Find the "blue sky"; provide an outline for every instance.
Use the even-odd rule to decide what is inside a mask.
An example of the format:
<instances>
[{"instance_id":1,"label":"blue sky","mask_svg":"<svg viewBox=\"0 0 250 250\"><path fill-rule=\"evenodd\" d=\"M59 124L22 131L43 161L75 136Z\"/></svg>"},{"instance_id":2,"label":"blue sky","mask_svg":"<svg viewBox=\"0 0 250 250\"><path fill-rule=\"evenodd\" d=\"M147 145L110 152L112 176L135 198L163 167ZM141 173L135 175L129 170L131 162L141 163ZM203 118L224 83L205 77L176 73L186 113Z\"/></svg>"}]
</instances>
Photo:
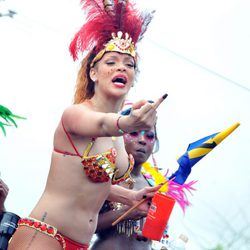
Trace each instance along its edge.
<instances>
[{"instance_id":1,"label":"blue sky","mask_svg":"<svg viewBox=\"0 0 250 250\"><path fill-rule=\"evenodd\" d=\"M156 9L155 16L138 48L140 55L140 75L130 95L131 99L155 99L167 92L169 96L159 109L158 124L160 139L160 151L156 155L158 165L173 172L177 166L176 157L185 152L189 143L208 135L223 130L237 122L241 123L239 128L195 166L188 180L198 180L193 196L189 196L192 206L183 214L180 208L176 206L170 219L170 234L173 238L184 232L189 238L190 249L211 248L220 242L225 244L233 240L233 246L226 249L248 249L243 236L249 234L250 214L249 182L250 166L249 142L250 138L250 76L249 72L250 58L250 43L249 18L250 2L246 0L224 0L214 1L158 0L152 1L140 0L140 4L143 8ZM25 217L29 213L39 198L45 184L50 162L53 134L64 108L70 104L72 100L77 70L80 62L73 62L67 49L71 38L83 22L84 17L77 0L60 0L50 1L6 0L0 2L0 13L12 9L18 13L14 18L0 17L0 87L0 104L7 106L16 113L27 117L27 121L18 121L19 129L7 129L7 137L0 136L1 160L0 170L2 178L9 184L10 193L6 203L7 209ZM237 235L241 230L242 236Z\"/></svg>"}]
</instances>

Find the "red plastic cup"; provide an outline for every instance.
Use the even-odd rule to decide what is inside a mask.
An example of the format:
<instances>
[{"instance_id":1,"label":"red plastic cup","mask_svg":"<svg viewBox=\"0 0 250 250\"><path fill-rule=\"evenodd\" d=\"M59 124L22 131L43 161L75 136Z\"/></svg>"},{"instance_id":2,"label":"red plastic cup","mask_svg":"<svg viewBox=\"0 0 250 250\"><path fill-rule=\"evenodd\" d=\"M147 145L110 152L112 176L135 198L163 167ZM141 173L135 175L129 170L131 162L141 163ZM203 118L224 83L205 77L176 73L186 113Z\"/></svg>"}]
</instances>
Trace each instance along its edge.
<instances>
[{"instance_id":1,"label":"red plastic cup","mask_svg":"<svg viewBox=\"0 0 250 250\"><path fill-rule=\"evenodd\" d=\"M152 200L150 208L143 228L142 233L143 236L152 240L156 240L159 241L162 237L170 216L176 200L164 194L157 192L154 196Z\"/></svg>"}]
</instances>

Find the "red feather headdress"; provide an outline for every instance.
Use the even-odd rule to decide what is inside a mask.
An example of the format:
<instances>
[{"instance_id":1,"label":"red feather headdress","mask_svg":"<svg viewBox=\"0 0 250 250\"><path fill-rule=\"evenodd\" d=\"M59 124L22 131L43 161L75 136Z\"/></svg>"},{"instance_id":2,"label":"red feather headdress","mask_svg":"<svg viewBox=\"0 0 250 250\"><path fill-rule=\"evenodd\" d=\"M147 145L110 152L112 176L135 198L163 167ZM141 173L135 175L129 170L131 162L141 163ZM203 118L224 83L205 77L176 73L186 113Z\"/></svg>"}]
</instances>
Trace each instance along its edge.
<instances>
[{"instance_id":1,"label":"red feather headdress","mask_svg":"<svg viewBox=\"0 0 250 250\"><path fill-rule=\"evenodd\" d=\"M104 53L110 51L114 51L131 55L136 59L136 51L135 49L137 42L141 40L153 16L153 12L141 12L137 10L134 3L124 0L81 0L82 7L86 12L86 22L76 34L70 45L70 53L75 61L78 57L78 53L81 52L93 50L98 55L92 60L92 65L96 62L101 59Z\"/></svg>"}]
</instances>

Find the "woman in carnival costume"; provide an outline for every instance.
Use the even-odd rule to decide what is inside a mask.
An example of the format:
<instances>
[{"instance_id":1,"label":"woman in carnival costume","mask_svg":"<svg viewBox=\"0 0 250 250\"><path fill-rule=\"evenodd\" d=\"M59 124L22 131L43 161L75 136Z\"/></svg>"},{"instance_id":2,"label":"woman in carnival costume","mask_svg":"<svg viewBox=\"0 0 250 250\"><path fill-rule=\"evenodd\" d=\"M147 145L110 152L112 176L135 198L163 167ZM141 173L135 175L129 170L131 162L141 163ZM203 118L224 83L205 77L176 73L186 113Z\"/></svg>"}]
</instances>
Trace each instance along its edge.
<instances>
[{"instance_id":1,"label":"woman in carnival costume","mask_svg":"<svg viewBox=\"0 0 250 250\"><path fill-rule=\"evenodd\" d=\"M90 250L111 249L134 249L151 250L151 241L144 238L141 234L144 218L148 214L139 210L135 210L129 214L123 221L119 222L115 227L111 224L131 207L119 203L106 201L99 215L97 229L97 238ZM134 132L124 135L124 140L126 148L126 151L134 156L135 162L134 167L131 173L131 178L120 184L129 189L138 190L149 185L147 181L144 177L141 171L143 163L147 161L153 151L154 146L158 139L156 133L155 126L150 129L143 131Z\"/></svg>"},{"instance_id":2,"label":"woman in carnival costume","mask_svg":"<svg viewBox=\"0 0 250 250\"><path fill-rule=\"evenodd\" d=\"M86 250L96 229L98 214L105 200L114 200L131 206L146 196L151 198L160 187L144 188L139 191L132 191L117 185L113 185L125 180L130 176L134 161L132 155L127 155L122 136L125 132L129 132L149 129L156 123L156 109L165 98L165 95L152 104L144 100L138 102L133 105L133 110L129 116L122 116L118 114L123 104L125 98L134 82L137 66L137 59L136 44L142 37L152 17L152 13L140 13L130 1L120 1L82 0L81 2L87 16L87 21L75 36L70 45L70 50L74 60L78 58L79 52L89 52L82 61L78 76L75 95L74 104L65 109L54 135L54 149L52 155L51 164L45 189L37 204L28 217L20 219L18 228L10 241L8 250L17 249L51 250L62 249L72 250L77 249ZM149 206L145 202L140 208L146 212ZM117 136L116 140L111 139Z\"/></svg>"},{"instance_id":3,"label":"woman in carnival costume","mask_svg":"<svg viewBox=\"0 0 250 250\"><path fill-rule=\"evenodd\" d=\"M97 237L90 250L104 250L113 249L128 250L126 249L135 250L139 249L142 250L152 250L152 241L142 236L142 230L147 213L139 210L135 210L127 215L121 222L114 226L111 224L127 211L131 207L121 204L121 203L106 201L101 210L99 215L97 227ZM147 186L154 186L156 176L153 172L160 174L154 155L159 149L159 140L157 134L156 125L147 130L137 131L125 134L124 136L124 140L127 153L134 155L135 162L134 167L131 173L131 178L120 184L121 185L129 189L138 190ZM162 242L166 243L167 236L167 227L162 238ZM184 208L189 204L185 196L184 199L179 199L187 205ZM190 186L183 186L182 195L185 189L190 191ZM150 155L152 157L153 167L148 161ZM126 115L129 109L121 112ZM180 187L177 183L173 183L176 185ZM175 198L180 195L176 194ZM172 184L172 189L174 188Z\"/></svg>"}]
</instances>

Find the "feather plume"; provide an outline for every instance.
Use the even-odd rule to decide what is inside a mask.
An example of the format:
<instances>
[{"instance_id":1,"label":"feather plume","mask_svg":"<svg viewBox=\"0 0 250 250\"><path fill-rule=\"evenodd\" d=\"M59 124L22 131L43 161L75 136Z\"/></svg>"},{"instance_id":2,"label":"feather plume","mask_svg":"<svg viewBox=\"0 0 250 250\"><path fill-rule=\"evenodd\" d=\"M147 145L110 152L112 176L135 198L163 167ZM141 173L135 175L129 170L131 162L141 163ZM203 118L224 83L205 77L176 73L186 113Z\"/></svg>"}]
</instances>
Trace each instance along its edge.
<instances>
[{"instance_id":1,"label":"feather plume","mask_svg":"<svg viewBox=\"0 0 250 250\"><path fill-rule=\"evenodd\" d=\"M152 19L153 15L153 12L150 13L142 12L136 9L135 4L129 1L121 0L114 0L113 3L112 11L107 12L105 9L104 2L103 0L81 0L82 9L86 12L86 22L75 35L71 43L69 48L72 56L75 61L79 52L89 51L95 48L96 52L99 52L103 47L111 38L111 34L120 31L124 32L122 34L128 33L132 39L132 40L135 45L142 37L146 30L148 25Z\"/></svg>"}]
</instances>

